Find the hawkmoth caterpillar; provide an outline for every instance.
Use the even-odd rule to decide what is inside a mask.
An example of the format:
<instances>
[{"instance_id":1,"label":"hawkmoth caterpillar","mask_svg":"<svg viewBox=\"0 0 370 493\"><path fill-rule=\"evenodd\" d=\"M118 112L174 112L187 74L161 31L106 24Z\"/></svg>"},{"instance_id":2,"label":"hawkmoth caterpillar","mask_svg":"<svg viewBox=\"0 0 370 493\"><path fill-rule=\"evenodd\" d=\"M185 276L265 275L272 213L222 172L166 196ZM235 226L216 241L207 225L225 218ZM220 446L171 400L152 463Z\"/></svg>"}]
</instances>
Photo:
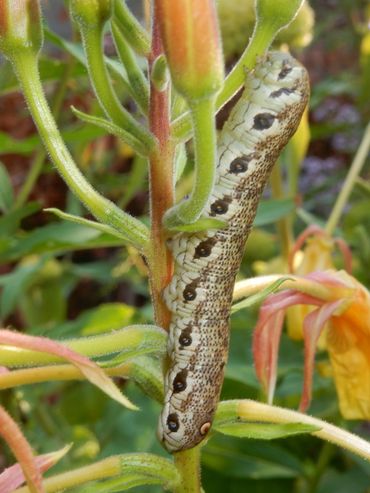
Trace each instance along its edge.
<instances>
[{"instance_id":1,"label":"hawkmoth caterpillar","mask_svg":"<svg viewBox=\"0 0 370 493\"><path fill-rule=\"evenodd\" d=\"M175 263L174 276L164 292L164 299L172 314L168 343L169 369L165 377L165 399L159 422L158 435L167 450L173 452L193 447L204 439L210 428L219 398L228 354L229 338L229 320L234 282L241 262L245 242L251 229L261 195L272 168L282 149L296 130L307 102L309 91L308 77L305 69L287 53L273 52L258 62L254 70L247 75L245 91L233 109L219 136L217 173L214 188L202 217L216 217L228 222L224 229L190 233L178 233L170 241Z\"/></svg>"}]
</instances>

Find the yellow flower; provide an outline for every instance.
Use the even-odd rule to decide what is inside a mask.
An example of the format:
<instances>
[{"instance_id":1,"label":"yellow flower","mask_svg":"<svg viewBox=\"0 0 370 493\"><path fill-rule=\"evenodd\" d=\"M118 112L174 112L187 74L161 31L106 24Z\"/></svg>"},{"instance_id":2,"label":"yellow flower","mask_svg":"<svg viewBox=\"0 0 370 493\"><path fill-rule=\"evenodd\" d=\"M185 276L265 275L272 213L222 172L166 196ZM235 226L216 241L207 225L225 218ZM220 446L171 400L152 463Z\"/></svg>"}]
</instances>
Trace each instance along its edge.
<instances>
[{"instance_id":1,"label":"yellow flower","mask_svg":"<svg viewBox=\"0 0 370 493\"><path fill-rule=\"evenodd\" d=\"M305 350L304 359L304 381L300 409L307 410L311 399L312 381L315 352L319 338L326 324L330 321L327 338L327 345L333 370L333 375L339 399L340 412L347 419L370 419L370 295L366 288L350 275L343 271L328 271L324 272L315 272L301 278L312 281L317 285L317 295L314 286L310 293L305 288L300 291L299 278L296 289L289 289L267 297L261 307L259 317L254 334L253 349L257 376L265 388L269 401L272 401L275 385L279 343L286 309L293 306L300 305L315 307L305 318L303 324L303 334ZM330 294L323 299L319 294L319 287L327 287Z\"/></svg>"},{"instance_id":2,"label":"yellow flower","mask_svg":"<svg viewBox=\"0 0 370 493\"><path fill-rule=\"evenodd\" d=\"M326 234L324 230L316 226L310 226L299 235L291 252L289 266L290 272L299 275L304 276L312 272L319 271L324 271L335 268L332 258L335 247L339 247L342 253L345 263L346 270L351 274L351 254L347 246L341 239L333 238ZM287 312L287 329L289 337L295 340L299 340L303 339L303 332L302 330L304 318L312 311L312 307L308 306L293 306ZM318 344L320 349L326 349L326 331L324 331L321 336ZM304 250L300 249L305 244Z\"/></svg>"},{"instance_id":3,"label":"yellow flower","mask_svg":"<svg viewBox=\"0 0 370 493\"><path fill-rule=\"evenodd\" d=\"M338 316L332 317L330 329L327 338L327 343L339 400L341 414L348 419L370 419L370 296L365 287L344 272L338 273L344 281L354 289L352 300L347 309Z\"/></svg>"}]
</instances>

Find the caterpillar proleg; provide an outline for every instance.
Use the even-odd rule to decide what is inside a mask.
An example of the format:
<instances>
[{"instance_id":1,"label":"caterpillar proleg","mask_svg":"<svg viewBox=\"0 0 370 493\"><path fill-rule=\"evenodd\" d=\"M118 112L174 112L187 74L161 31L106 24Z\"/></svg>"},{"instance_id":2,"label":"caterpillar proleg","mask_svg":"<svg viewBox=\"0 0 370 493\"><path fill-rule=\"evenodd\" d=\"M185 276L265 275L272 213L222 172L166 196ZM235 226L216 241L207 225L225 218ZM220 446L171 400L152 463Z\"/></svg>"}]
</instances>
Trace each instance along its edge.
<instances>
[{"instance_id":1,"label":"caterpillar proleg","mask_svg":"<svg viewBox=\"0 0 370 493\"><path fill-rule=\"evenodd\" d=\"M282 149L296 130L307 102L309 91L307 71L287 53L273 52L258 62L253 72L248 74L245 89L242 96L233 109L219 136L217 175L213 191L202 216L219 218L227 221L228 226L224 229L194 233L178 233L171 239L171 248L175 262L174 276L164 292L165 301L172 314L168 343L169 369L165 377L165 399L159 422L158 435L167 450L173 452L193 447L203 440L211 427L213 416L219 399L228 352L229 340L229 320L234 282L242 258L244 246L253 223L261 195L272 168Z\"/></svg>"}]
</instances>

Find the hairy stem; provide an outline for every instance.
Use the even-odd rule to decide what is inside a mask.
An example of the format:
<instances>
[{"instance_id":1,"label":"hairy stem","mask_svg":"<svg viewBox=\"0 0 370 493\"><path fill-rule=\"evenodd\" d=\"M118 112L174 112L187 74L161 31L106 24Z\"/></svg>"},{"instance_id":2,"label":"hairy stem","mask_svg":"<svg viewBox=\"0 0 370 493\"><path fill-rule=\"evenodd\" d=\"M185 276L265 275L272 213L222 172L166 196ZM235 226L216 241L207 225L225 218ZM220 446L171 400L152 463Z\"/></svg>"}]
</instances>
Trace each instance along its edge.
<instances>
[{"instance_id":1,"label":"hairy stem","mask_svg":"<svg viewBox=\"0 0 370 493\"><path fill-rule=\"evenodd\" d=\"M366 160L370 146L370 123L368 123L361 142L342 187L325 227L325 231L330 235L334 233L349 197L356 182L358 176Z\"/></svg>"},{"instance_id":2,"label":"hairy stem","mask_svg":"<svg viewBox=\"0 0 370 493\"><path fill-rule=\"evenodd\" d=\"M195 175L193 188L189 198L174 207L166 217L166 226L170 227L178 222L187 224L195 222L200 216L204 208L211 193L214 184L216 169L216 156L217 144L215 122L215 99L213 95L212 97L193 102L191 110L191 114L193 122L194 136L195 160Z\"/></svg>"},{"instance_id":3,"label":"hairy stem","mask_svg":"<svg viewBox=\"0 0 370 493\"><path fill-rule=\"evenodd\" d=\"M284 262L285 272L287 271L289 256L291 249L293 241L293 236L291 228L291 222L288 216L285 216L277 221L277 228L280 241L278 242L281 246L282 256ZM283 187L283 183L280 164L279 162L275 164L272 170L270 180L272 192L273 199L281 199L285 196Z\"/></svg>"},{"instance_id":4,"label":"hairy stem","mask_svg":"<svg viewBox=\"0 0 370 493\"><path fill-rule=\"evenodd\" d=\"M151 248L148 257L151 291L156 323L167 330L170 322L170 313L162 298L162 291L169 282L173 271L173 264L172 257L166 245L166 234L163 227L163 217L166 210L172 206L174 198L173 171L174 147L170 136L169 113L169 88L159 92L152 82L150 88L150 98L149 119L150 129L159 142L158 149L151 154L149 171L150 181ZM154 18L153 30L152 51L149 58L150 71L155 60L162 52L162 45L156 20Z\"/></svg>"},{"instance_id":5,"label":"hairy stem","mask_svg":"<svg viewBox=\"0 0 370 493\"><path fill-rule=\"evenodd\" d=\"M39 75L36 56L29 52L14 53L12 60L13 65L31 114L46 148L57 169L71 190L85 205L100 222L110 225L125 235L135 247L141 250L146 248L148 241L148 232L146 226L136 219L123 212L113 203L99 194L86 179L77 167L63 141L45 97Z\"/></svg>"},{"instance_id":6,"label":"hairy stem","mask_svg":"<svg viewBox=\"0 0 370 493\"><path fill-rule=\"evenodd\" d=\"M113 477L119 475L121 471L121 460L119 456L114 457L110 457L94 464L56 475L44 481L45 491L48 493L58 492L71 487L95 480ZM27 487L23 487L16 490L14 493L28 493L31 491Z\"/></svg>"},{"instance_id":7,"label":"hairy stem","mask_svg":"<svg viewBox=\"0 0 370 493\"><path fill-rule=\"evenodd\" d=\"M201 491L200 459L200 453L201 447L198 446L193 448L174 454L174 461L181 478L180 483L177 487L173 489L173 493L200 493Z\"/></svg>"}]
</instances>

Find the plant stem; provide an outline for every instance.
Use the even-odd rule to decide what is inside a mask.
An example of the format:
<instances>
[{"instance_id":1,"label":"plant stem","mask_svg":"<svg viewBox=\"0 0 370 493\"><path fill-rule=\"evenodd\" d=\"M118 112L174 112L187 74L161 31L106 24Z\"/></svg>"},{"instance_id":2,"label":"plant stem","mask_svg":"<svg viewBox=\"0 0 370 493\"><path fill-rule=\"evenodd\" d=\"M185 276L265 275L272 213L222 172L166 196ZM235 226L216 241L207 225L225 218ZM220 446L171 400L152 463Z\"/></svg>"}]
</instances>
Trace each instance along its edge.
<instances>
[{"instance_id":1,"label":"plant stem","mask_svg":"<svg viewBox=\"0 0 370 493\"><path fill-rule=\"evenodd\" d=\"M215 123L215 96L192 102L191 115L193 121L194 137L195 159L195 175L193 188L189 198L175 206L166 216L165 223L168 227L179 222L186 224L195 222L200 216L205 206L212 191L214 183L216 170L217 142Z\"/></svg>"},{"instance_id":2,"label":"plant stem","mask_svg":"<svg viewBox=\"0 0 370 493\"><path fill-rule=\"evenodd\" d=\"M105 113L114 123L130 133L145 145L148 150L153 149L156 144L152 136L142 125L137 122L125 108L120 103L112 86L104 60L102 44L102 38L103 34L102 27L99 26L95 29L81 29L81 32L84 48L88 62L88 67L90 78L94 88L95 93Z\"/></svg>"},{"instance_id":3,"label":"plant stem","mask_svg":"<svg viewBox=\"0 0 370 493\"><path fill-rule=\"evenodd\" d=\"M8 445L19 463L21 467L28 486L27 490L31 493L44 493L41 474L36 464L34 456L30 445L17 424L10 416L4 408L0 405L0 435Z\"/></svg>"},{"instance_id":4,"label":"plant stem","mask_svg":"<svg viewBox=\"0 0 370 493\"><path fill-rule=\"evenodd\" d=\"M368 123L361 142L342 187L325 227L325 231L330 235L334 233L349 197L353 188L356 183L357 178L366 160L370 146L370 123Z\"/></svg>"},{"instance_id":5,"label":"plant stem","mask_svg":"<svg viewBox=\"0 0 370 493\"><path fill-rule=\"evenodd\" d=\"M147 116L149 103L149 85L134 55L127 41L122 34L114 20L112 23L112 34L119 57L127 72L127 75L132 87L132 91L135 96L135 100L145 116L146 114Z\"/></svg>"},{"instance_id":6,"label":"plant stem","mask_svg":"<svg viewBox=\"0 0 370 493\"><path fill-rule=\"evenodd\" d=\"M65 181L74 194L80 199L97 219L103 223L110 225L127 236L134 246L141 250L146 248L148 241L148 232L146 226L136 219L123 212L113 203L99 194L85 178L77 167L63 141L44 95L39 75L36 57L31 52L24 51L12 54L12 62L31 114L46 148L52 160Z\"/></svg>"},{"instance_id":7,"label":"plant stem","mask_svg":"<svg viewBox=\"0 0 370 493\"><path fill-rule=\"evenodd\" d=\"M277 221L277 227L281 248L282 256L284 263L284 271L287 272L288 270L288 266L289 256L291 249L293 241L293 235L291 229L291 223L288 216L285 216ZM272 195L274 199L280 199L284 198L284 193L280 162L277 162L273 168L270 179L271 187L272 191Z\"/></svg>"},{"instance_id":8,"label":"plant stem","mask_svg":"<svg viewBox=\"0 0 370 493\"><path fill-rule=\"evenodd\" d=\"M291 410L246 399L238 401L225 401L220 405L225 408L229 405L236 406L236 413L242 419L259 422L282 423L301 423L316 426L320 430L312 432L313 435L352 452L365 459L370 460L370 443L359 437L351 433L317 418Z\"/></svg>"},{"instance_id":9,"label":"plant stem","mask_svg":"<svg viewBox=\"0 0 370 493\"><path fill-rule=\"evenodd\" d=\"M121 473L121 460L119 456L110 457L94 464L56 475L48 479L44 480L45 491L48 493L58 492L68 488L92 481L117 476ZM28 487L23 487L16 490L14 493L29 493L30 491Z\"/></svg>"},{"instance_id":10,"label":"plant stem","mask_svg":"<svg viewBox=\"0 0 370 493\"><path fill-rule=\"evenodd\" d=\"M18 194L14 204L14 209L22 207L27 200L42 170L45 159L47 154L43 146L40 146L36 153L35 157L32 161L30 169L25 181L19 193ZM51 105L51 111L56 121L58 120L68 84L73 68L75 60L72 56L69 56L65 71L54 95Z\"/></svg>"},{"instance_id":11,"label":"plant stem","mask_svg":"<svg viewBox=\"0 0 370 493\"><path fill-rule=\"evenodd\" d=\"M166 210L172 206L174 198L173 171L174 148L170 133L169 116L169 89L159 91L151 81L150 92L149 123L151 131L158 141L158 148L151 154L149 170L150 184L151 248L148 257L148 261L150 277L151 292L156 324L168 330L171 315L162 298L162 292L169 282L173 271L173 263L172 256L166 245L167 236L163 227L163 217ZM153 24L152 49L149 59L149 72L156 59L163 51L155 14Z\"/></svg>"},{"instance_id":12,"label":"plant stem","mask_svg":"<svg viewBox=\"0 0 370 493\"><path fill-rule=\"evenodd\" d=\"M200 455L201 445L196 447L180 452L174 454L174 459L175 465L180 474L181 479L179 485L173 489L173 493L200 493L201 491Z\"/></svg>"},{"instance_id":13,"label":"plant stem","mask_svg":"<svg viewBox=\"0 0 370 493\"><path fill-rule=\"evenodd\" d=\"M95 357L125 351L136 350L140 347L146 346L149 352L163 353L164 351L166 337L164 331L154 326L131 326L123 329L95 336L84 337L62 341L63 345L70 349L88 357ZM54 355L37 351L21 349L2 345L0 345L0 365L8 367L27 366L35 366L39 364L49 364L63 361L63 359Z\"/></svg>"},{"instance_id":14,"label":"plant stem","mask_svg":"<svg viewBox=\"0 0 370 493\"><path fill-rule=\"evenodd\" d=\"M72 365L58 365L41 367L15 370L3 373L0 374L0 389L4 389L43 382L73 380L86 380L86 378L81 371ZM130 371L131 367L130 362L116 367L103 369L108 376L115 376L126 377L130 376Z\"/></svg>"},{"instance_id":15,"label":"plant stem","mask_svg":"<svg viewBox=\"0 0 370 493\"><path fill-rule=\"evenodd\" d=\"M337 294L331 289L326 287L322 284L299 276L289 275L289 279L286 279L282 285L276 291L281 291L289 289L293 289L325 301L330 301L336 298ZM286 277L283 275L269 275L265 276L261 276L240 281L235 284L233 296L233 301L250 296L257 293L266 288L280 279Z\"/></svg>"},{"instance_id":16,"label":"plant stem","mask_svg":"<svg viewBox=\"0 0 370 493\"><path fill-rule=\"evenodd\" d=\"M316 493L319 482L322 476L326 469L329 462L333 455L334 449L333 443L325 442L320 452L318 459L316 463L316 467L313 475L308 478L309 485L308 486L308 493Z\"/></svg>"}]
</instances>

